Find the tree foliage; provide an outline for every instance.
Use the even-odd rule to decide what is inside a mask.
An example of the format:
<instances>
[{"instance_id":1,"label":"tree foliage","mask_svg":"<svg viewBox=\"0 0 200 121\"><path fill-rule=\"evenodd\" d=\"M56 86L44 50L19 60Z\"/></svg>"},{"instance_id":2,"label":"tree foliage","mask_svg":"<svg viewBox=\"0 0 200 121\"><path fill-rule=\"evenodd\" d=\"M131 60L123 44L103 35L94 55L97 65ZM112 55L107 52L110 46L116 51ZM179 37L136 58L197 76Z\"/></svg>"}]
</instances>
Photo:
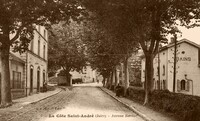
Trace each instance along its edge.
<instances>
[{"instance_id":1,"label":"tree foliage","mask_svg":"<svg viewBox=\"0 0 200 121\"><path fill-rule=\"evenodd\" d=\"M72 22L68 25L65 24L61 22L60 24L54 25L52 26L52 30L51 28L52 33L49 39L49 69L55 69L62 68L66 74L67 75L69 75L69 72L72 71L76 70L77 71L81 71L82 69L86 64L85 50L85 46L82 41L82 28L81 24L77 24L77 22Z\"/></svg>"},{"instance_id":2,"label":"tree foliage","mask_svg":"<svg viewBox=\"0 0 200 121\"><path fill-rule=\"evenodd\" d=\"M39 25L46 26L50 24L54 24L59 22L61 20L66 20L66 24L70 18L74 20L79 20L81 14L82 15L83 15L81 6L80 5L79 1L73 0L18 0L0 0L0 10L1 8L0 15L0 50L1 78L1 105L4 106L10 105L12 101L11 98L10 79L9 62L9 58L10 46L14 46L15 47L15 51L23 52L28 48L28 44L32 38L33 36L33 32L35 29L35 25Z\"/></svg>"},{"instance_id":3,"label":"tree foliage","mask_svg":"<svg viewBox=\"0 0 200 121\"><path fill-rule=\"evenodd\" d=\"M146 82L145 80L146 85L145 104L148 103L148 97L149 93L153 90L153 60L158 50L159 43L163 42L167 42L166 35L170 33L174 34L178 31L175 30L178 21L182 26L190 27L194 27L198 25L200 9L200 4L199 0L111 0L107 1L101 0L84 0L85 6L93 12L97 14L100 19L102 23L105 23L103 27L110 33L118 33L116 34L112 34L116 37L119 44L124 45L118 40L123 40L123 44L124 43L138 42L143 50L145 55L146 63Z\"/></svg>"}]
</instances>

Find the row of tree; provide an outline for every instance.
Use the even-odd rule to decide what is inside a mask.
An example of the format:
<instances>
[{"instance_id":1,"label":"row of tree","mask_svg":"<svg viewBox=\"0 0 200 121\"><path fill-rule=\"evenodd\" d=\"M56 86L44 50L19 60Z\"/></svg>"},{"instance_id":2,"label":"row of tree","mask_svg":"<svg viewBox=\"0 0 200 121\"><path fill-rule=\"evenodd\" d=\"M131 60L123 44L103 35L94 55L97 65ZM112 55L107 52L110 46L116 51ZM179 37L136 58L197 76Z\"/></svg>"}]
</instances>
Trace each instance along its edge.
<instances>
[{"instance_id":1,"label":"row of tree","mask_svg":"<svg viewBox=\"0 0 200 121\"><path fill-rule=\"evenodd\" d=\"M0 3L0 56L1 78L1 105L6 106L12 104L10 82L9 59L10 47L14 46L16 51L24 52L27 49L29 41L32 39L35 28L35 25L40 25L47 26L64 20L66 24L71 20L77 21L82 19L82 17L86 11L89 15L83 22L83 36L79 37L84 41L87 46L86 48L81 45L79 41L73 41L69 40L65 41L65 34L70 37L70 33L61 32L61 37L63 36L64 38L57 38L61 43L67 46L70 45L78 50L70 49L64 49L65 47L58 43L53 44L53 46L58 46L65 50L56 53L52 52L55 56L60 53L64 58L63 60L71 59L79 54L82 56L79 52L83 50L79 48L85 48L89 54L86 54L90 59L91 64L101 72L104 77L108 77L119 63L124 63L125 73L127 73L127 62L128 58L132 52L137 51L138 47L141 47L144 52L146 60L146 86L145 104L148 103L148 96L153 89L153 60L160 42L166 42L166 35L170 33L174 33L174 26L178 20L182 26L192 27L196 26L199 19L200 8L200 4L199 0L106 0L47 0L1 0ZM58 31L66 31L65 28L58 28L55 34L60 34ZM71 61L64 63L56 61L52 64L69 64ZM62 54L66 52L65 51L72 53L70 57L66 54ZM125 76L126 83L128 84L128 76ZM64 69L69 70L69 67ZM12 33L13 37L10 36Z\"/></svg>"},{"instance_id":2,"label":"row of tree","mask_svg":"<svg viewBox=\"0 0 200 121\"><path fill-rule=\"evenodd\" d=\"M157 52L159 44L167 42L166 36L169 34L174 34L179 31L177 31L175 26L179 23L179 25L189 27L193 27L198 26L199 22L200 4L200 0L107 0L109 1L101 0L83 0L83 4L84 4L87 10L91 12L91 16L89 20L94 22L95 26L87 40L90 49L91 61L95 68L99 69L101 73L107 77L112 74L113 70L120 62L124 63L125 77L125 85L129 81L127 77L127 60L129 56L133 51L137 51L138 47L141 47L144 53L146 61L145 88L145 100L144 104L147 104L149 100L149 95L153 90L153 60Z\"/></svg>"}]
</instances>

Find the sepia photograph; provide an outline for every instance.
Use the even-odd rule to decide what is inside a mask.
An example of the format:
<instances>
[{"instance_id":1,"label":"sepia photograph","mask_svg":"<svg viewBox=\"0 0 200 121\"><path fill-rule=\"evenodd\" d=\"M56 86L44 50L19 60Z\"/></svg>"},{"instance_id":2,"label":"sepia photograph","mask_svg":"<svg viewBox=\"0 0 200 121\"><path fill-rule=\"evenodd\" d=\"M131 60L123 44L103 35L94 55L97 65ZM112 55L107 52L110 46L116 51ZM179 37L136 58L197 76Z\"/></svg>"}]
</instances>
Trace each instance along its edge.
<instances>
[{"instance_id":1,"label":"sepia photograph","mask_svg":"<svg viewBox=\"0 0 200 121\"><path fill-rule=\"evenodd\" d=\"M200 121L200 0L0 0L0 121Z\"/></svg>"}]
</instances>

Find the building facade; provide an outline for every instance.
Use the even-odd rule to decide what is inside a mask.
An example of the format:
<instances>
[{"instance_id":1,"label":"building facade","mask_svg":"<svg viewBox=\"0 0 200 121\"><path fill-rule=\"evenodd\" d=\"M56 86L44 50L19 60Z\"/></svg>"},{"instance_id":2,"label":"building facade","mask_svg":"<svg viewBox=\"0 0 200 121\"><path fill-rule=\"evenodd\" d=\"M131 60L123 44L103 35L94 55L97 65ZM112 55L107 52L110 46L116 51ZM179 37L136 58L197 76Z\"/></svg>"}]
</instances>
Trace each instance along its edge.
<instances>
[{"instance_id":1,"label":"building facade","mask_svg":"<svg viewBox=\"0 0 200 121\"><path fill-rule=\"evenodd\" d=\"M177 48L176 67L175 88L175 92L187 94L192 95L200 96L200 47L199 45L186 39L183 39L177 42ZM173 91L174 71L174 49L175 45L174 44L170 44L160 49L159 56L157 54L153 61L154 73L153 77L154 83L154 89L158 89L162 90L167 89L170 91ZM145 60L142 60L142 69L141 73L142 81L143 83L145 80Z\"/></svg>"},{"instance_id":2,"label":"building facade","mask_svg":"<svg viewBox=\"0 0 200 121\"><path fill-rule=\"evenodd\" d=\"M12 97L13 99L30 95L34 93L40 92L48 78L47 73L47 66L48 60L47 62L48 37L48 31L42 26L36 26L36 28L34 31L34 37L31 41L30 43L27 51L21 54L17 52L10 52L10 75L11 87Z\"/></svg>"},{"instance_id":3,"label":"building facade","mask_svg":"<svg viewBox=\"0 0 200 121\"><path fill-rule=\"evenodd\" d=\"M37 26L35 31L34 32L34 37L29 46L29 50L25 53L26 65L26 77L27 81L26 86L26 93L29 94L40 92L42 88L40 87L43 87L45 82L47 81L47 62L48 64L47 57L48 39L47 30L42 26Z\"/></svg>"},{"instance_id":4,"label":"building facade","mask_svg":"<svg viewBox=\"0 0 200 121\"><path fill-rule=\"evenodd\" d=\"M96 70L94 70L90 67L92 66L87 65L89 66L85 66L82 70L81 72L73 71L70 72L71 76L72 74L72 79L74 79L81 78L84 83L95 82L97 77L96 76Z\"/></svg>"}]
</instances>

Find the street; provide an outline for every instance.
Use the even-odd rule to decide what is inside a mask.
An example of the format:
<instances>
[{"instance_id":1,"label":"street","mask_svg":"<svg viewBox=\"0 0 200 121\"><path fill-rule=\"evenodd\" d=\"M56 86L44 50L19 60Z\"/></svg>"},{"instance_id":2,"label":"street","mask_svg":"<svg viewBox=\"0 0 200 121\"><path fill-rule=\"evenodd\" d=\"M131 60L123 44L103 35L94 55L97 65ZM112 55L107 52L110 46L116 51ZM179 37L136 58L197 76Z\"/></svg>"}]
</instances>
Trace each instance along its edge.
<instances>
[{"instance_id":1,"label":"street","mask_svg":"<svg viewBox=\"0 0 200 121\"><path fill-rule=\"evenodd\" d=\"M58 94L46 99L41 101L37 103L28 105L17 111L17 113L11 111L8 115L5 111L4 117L0 119L2 121L94 121L109 121L113 120L134 121L142 121L144 120L128 109L123 105L108 95L100 89L94 85L89 87L86 83L83 87L81 84L75 86L71 89L66 91L62 91ZM3 114L0 111L1 115Z\"/></svg>"}]
</instances>

